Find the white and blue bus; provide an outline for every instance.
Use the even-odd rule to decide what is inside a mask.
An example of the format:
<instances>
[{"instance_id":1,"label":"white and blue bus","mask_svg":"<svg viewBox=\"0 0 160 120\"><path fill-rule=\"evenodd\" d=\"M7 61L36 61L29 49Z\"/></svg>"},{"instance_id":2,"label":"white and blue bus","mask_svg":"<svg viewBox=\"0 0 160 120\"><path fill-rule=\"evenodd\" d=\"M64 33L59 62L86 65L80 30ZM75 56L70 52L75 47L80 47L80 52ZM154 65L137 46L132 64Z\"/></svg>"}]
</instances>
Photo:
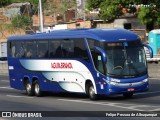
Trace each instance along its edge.
<instances>
[{"instance_id":1,"label":"white and blue bus","mask_svg":"<svg viewBox=\"0 0 160 120\"><path fill-rule=\"evenodd\" d=\"M10 87L21 90L26 90L26 92L29 96L33 95L37 96L41 96L43 92L47 91L54 92L65 92L84 93L88 95L92 100L96 99L98 95L105 95L122 94L126 97L131 97L133 93L147 91L149 88L148 76L146 58L144 49L144 45L149 49L151 58L153 56L152 49L148 46L142 44L140 38L135 34L127 30L121 29L73 29L69 30L58 30L47 33L40 33L31 35L17 36L13 36L9 37L7 42L8 50L8 64L10 83Z\"/></svg>"}]
</instances>

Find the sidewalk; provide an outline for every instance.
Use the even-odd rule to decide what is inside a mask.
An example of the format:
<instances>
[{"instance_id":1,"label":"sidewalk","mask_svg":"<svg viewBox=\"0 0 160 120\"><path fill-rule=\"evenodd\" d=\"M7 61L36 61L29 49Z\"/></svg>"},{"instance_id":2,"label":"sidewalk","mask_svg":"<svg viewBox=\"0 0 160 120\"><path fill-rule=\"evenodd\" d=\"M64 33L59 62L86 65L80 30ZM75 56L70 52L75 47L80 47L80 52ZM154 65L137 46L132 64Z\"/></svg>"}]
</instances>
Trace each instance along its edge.
<instances>
[{"instance_id":1,"label":"sidewalk","mask_svg":"<svg viewBox=\"0 0 160 120\"><path fill-rule=\"evenodd\" d=\"M148 69L149 77L154 78L160 78L160 63L158 64L152 63L148 63Z\"/></svg>"},{"instance_id":2,"label":"sidewalk","mask_svg":"<svg viewBox=\"0 0 160 120\"><path fill-rule=\"evenodd\" d=\"M0 75L8 75L8 65L6 61L0 61Z\"/></svg>"}]
</instances>

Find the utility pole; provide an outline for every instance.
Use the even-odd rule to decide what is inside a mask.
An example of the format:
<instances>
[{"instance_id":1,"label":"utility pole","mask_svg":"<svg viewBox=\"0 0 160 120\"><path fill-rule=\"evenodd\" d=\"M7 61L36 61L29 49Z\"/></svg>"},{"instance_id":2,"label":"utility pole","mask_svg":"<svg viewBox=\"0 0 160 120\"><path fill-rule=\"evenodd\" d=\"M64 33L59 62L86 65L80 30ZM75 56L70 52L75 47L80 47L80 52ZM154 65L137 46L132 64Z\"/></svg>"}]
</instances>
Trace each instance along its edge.
<instances>
[{"instance_id":1,"label":"utility pole","mask_svg":"<svg viewBox=\"0 0 160 120\"><path fill-rule=\"evenodd\" d=\"M85 23L86 18L85 15L85 0L82 0L83 10L83 27L84 29L86 24Z\"/></svg>"},{"instance_id":2,"label":"utility pole","mask_svg":"<svg viewBox=\"0 0 160 120\"><path fill-rule=\"evenodd\" d=\"M40 32L43 32L43 17L42 8L42 4L41 0L39 0L39 11L40 23Z\"/></svg>"}]
</instances>

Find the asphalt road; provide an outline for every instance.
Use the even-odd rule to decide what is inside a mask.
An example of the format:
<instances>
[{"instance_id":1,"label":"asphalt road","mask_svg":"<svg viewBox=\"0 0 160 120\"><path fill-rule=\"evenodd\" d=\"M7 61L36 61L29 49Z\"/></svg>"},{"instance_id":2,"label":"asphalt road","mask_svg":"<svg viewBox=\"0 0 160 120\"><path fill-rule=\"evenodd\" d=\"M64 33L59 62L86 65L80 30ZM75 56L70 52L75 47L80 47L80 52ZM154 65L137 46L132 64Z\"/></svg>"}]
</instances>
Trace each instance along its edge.
<instances>
[{"instance_id":1,"label":"asphalt road","mask_svg":"<svg viewBox=\"0 0 160 120\"><path fill-rule=\"evenodd\" d=\"M130 111L130 113L140 113L144 111L147 113L152 114L160 113L160 74L159 70L160 66L159 64L150 64L148 65L149 69L150 79L149 78L150 84L150 90L147 92L136 94L130 99L125 99L122 95L106 97L108 96L104 96L102 97L97 101L91 101L88 97L84 95L74 94L65 94L59 93L61 94L53 93L47 93L42 97L33 97L35 96L30 97L25 94L25 91L21 91L10 88L9 82L8 75L5 69L7 68L6 65L2 66L0 77L0 114L5 111L10 111L14 112L18 111L24 113L33 111L42 113L42 117L45 113L41 111L51 111L46 114L49 116L62 116L60 117L56 117L38 118L38 120L45 119L53 120L54 119L59 120L63 119L70 120L70 119L77 120L82 120L80 119L87 120L102 120L100 119L106 120L111 119L109 120L116 119L121 120L126 119L130 119L137 120L137 117L105 117L105 115L103 114L110 113L114 113L114 111L119 112L125 112ZM147 117L138 117L138 119L150 120L150 119L154 120L154 119L158 120L160 117L153 117L155 118ZM0 120L21 120L22 118L10 118L2 117L4 118L0 118ZM23 119L27 120L32 118L23 118ZM76 111L83 111L80 114ZM68 112L70 117L63 117L68 115ZM84 117L78 117L78 116L82 115ZM104 115L104 117L101 117L101 114ZM98 117L91 117L93 116L97 116ZM58 112L56 111L62 111L60 112L56 113ZM98 111L103 111L99 113ZM100 115L100 118L99 116L96 115ZM89 111L94 111L92 112Z\"/></svg>"},{"instance_id":2,"label":"asphalt road","mask_svg":"<svg viewBox=\"0 0 160 120\"><path fill-rule=\"evenodd\" d=\"M65 111L57 114L58 116L65 116L65 112L70 111L70 115L77 114L79 114L74 111L104 111L108 112L113 111L134 111L138 112L145 111L148 113L160 113L156 111L160 111L160 79L149 79L150 81L150 89L148 92L136 94L130 99L126 99L121 96L122 95L116 96L109 96L111 97L104 96L97 101L93 101L89 100L87 96L83 95L71 94L67 94L47 93L42 97L30 97L25 94L25 91L21 91L10 88L9 84L9 80L7 76L1 74L0 79L0 111ZM95 115L99 113L97 112L92 112L94 113L86 112L85 116L86 114L92 116L93 113ZM6 120L10 118L8 118L0 118L0 120ZM108 118L112 119L112 116ZM50 113L52 114L56 114L57 113Z\"/></svg>"}]
</instances>

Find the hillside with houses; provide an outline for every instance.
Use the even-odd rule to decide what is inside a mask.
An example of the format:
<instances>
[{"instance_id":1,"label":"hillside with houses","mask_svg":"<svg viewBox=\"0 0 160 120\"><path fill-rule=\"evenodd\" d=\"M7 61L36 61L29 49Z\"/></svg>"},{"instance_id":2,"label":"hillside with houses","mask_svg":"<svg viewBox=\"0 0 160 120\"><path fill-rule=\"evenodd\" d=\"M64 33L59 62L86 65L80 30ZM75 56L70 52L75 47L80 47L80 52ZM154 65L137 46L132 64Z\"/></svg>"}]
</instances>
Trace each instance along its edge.
<instances>
[{"instance_id":1,"label":"hillside with houses","mask_svg":"<svg viewBox=\"0 0 160 120\"><path fill-rule=\"evenodd\" d=\"M142 29L146 30L146 25L142 24L140 20L137 18L137 14L138 13L134 14L127 12L128 9L124 8L122 10L122 15L113 20L109 20L101 19L100 16L100 12L95 10L90 11L86 9L86 0L42 0L43 18L44 31L57 29L61 29L82 28L115 28L136 29ZM8 36L15 35L19 35L28 34L32 33L39 32L40 28L40 23L39 14L38 3L34 3L33 0L10 0L15 2L11 3L4 6L1 6L0 11L0 41L4 41L6 40Z\"/></svg>"},{"instance_id":2,"label":"hillside with houses","mask_svg":"<svg viewBox=\"0 0 160 120\"><path fill-rule=\"evenodd\" d=\"M17 0L18 2L12 3L8 5L0 7L0 41L4 41L6 40L8 36L15 35L20 35L32 33L38 31L39 31L39 13L38 6L34 5L29 2L20 2ZM83 21L84 14L82 2L78 3L77 2L76 0L47 0L43 5L43 19L44 29L53 29L53 27L57 27L59 25L58 27L62 28L75 28L84 27L89 28L91 27L91 23L90 21L86 21L84 26Z\"/></svg>"}]
</instances>

